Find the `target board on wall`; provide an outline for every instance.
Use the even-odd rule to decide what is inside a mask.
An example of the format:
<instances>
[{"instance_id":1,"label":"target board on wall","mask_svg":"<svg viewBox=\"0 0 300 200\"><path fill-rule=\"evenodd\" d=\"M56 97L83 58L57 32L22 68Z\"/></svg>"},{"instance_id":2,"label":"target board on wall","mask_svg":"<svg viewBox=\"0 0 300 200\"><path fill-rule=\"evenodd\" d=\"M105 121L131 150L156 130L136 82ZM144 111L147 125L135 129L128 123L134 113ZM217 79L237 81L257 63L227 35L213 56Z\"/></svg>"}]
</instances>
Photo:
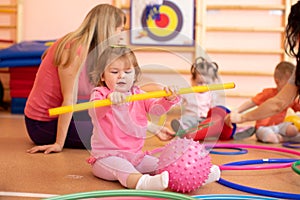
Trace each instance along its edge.
<instances>
[{"instance_id":1,"label":"target board on wall","mask_svg":"<svg viewBox=\"0 0 300 200\"><path fill-rule=\"evenodd\" d=\"M194 46L195 8L195 0L131 0L131 29L130 40L131 44L136 45L143 45L166 46Z\"/></svg>"}]
</instances>

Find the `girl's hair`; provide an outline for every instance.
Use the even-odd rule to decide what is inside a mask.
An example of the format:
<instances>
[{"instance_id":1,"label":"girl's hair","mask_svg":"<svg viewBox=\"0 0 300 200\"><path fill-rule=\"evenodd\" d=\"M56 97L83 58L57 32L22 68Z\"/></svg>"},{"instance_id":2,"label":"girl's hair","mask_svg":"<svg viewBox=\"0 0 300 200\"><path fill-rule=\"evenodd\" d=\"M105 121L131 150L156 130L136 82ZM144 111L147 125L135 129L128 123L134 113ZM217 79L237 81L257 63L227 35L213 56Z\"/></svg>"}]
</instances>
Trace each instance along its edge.
<instances>
[{"instance_id":1,"label":"girl's hair","mask_svg":"<svg viewBox=\"0 0 300 200\"><path fill-rule=\"evenodd\" d=\"M135 82L137 81L141 74L141 70L138 64L137 59L133 51L129 48L123 45L111 45L103 51L96 63L96 65L94 69L91 73L91 81L94 86L106 86L105 82L100 79L104 76L103 75L105 70L110 64L118 59L124 59L130 62L130 64L134 67L135 73Z\"/></svg>"},{"instance_id":2,"label":"girl's hair","mask_svg":"<svg viewBox=\"0 0 300 200\"><path fill-rule=\"evenodd\" d=\"M191 79L194 80L196 79L197 74L199 74L203 76L208 84L219 82L218 70L218 66L217 63L208 61L202 57L198 57L192 65L191 68L191 75L192 75Z\"/></svg>"},{"instance_id":3,"label":"girl's hair","mask_svg":"<svg viewBox=\"0 0 300 200\"><path fill-rule=\"evenodd\" d=\"M81 53L82 59L85 59L88 53L89 53L102 42L106 41L110 37L115 33L117 27L121 26L126 23L126 16L124 12L120 9L108 4L99 4L92 9L87 15L80 26L74 31L69 33L62 38L56 49L55 53L55 57L54 64L57 66L67 66L73 61L75 56L78 54L77 52L79 48L82 50ZM63 55L64 52L68 55ZM66 48L68 51L66 52Z\"/></svg>"},{"instance_id":4,"label":"girl's hair","mask_svg":"<svg viewBox=\"0 0 300 200\"><path fill-rule=\"evenodd\" d=\"M300 94L300 47L299 43L300 25L300 1L299 1L291 7L291 9L290 13L288 17L288 23L285 30L286 35L285 42L285 52L289 55L295 57L297 62L296 67L295 80L295 84L298 88L298 94Z\"/></svg>"}]
</instances>

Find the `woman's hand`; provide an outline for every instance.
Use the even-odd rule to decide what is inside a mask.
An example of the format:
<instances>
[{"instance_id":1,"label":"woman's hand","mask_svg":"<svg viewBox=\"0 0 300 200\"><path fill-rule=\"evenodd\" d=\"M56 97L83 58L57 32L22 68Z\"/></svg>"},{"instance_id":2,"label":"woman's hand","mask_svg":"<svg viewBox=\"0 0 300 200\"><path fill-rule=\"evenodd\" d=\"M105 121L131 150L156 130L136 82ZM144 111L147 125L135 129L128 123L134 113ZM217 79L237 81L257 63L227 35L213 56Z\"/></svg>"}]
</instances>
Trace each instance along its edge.
<instances>
[{"instance_id":1,"label":"woman's hand","mask_svg":"<svg viewBox=\"0 0 300 200\"><path fill-rule=\"evenodd\" d=\"M64 149L59 144L55 143L50 145L45 145L35 146L28 150L27 149L27 153L31 153L44 152L46 154L52 153L53 152L58 153L56 152L60 152Z\"/></svg>"}]
</instances>

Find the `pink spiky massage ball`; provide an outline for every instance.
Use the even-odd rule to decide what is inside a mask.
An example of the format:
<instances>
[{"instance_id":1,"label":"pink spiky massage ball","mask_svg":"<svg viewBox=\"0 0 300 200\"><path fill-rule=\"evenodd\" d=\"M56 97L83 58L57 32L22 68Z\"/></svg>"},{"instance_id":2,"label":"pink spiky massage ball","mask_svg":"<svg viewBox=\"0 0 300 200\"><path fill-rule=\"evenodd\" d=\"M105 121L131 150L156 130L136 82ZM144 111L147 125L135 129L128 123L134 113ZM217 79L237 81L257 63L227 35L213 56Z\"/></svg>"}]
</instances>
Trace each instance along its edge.
<instances>
[{"instance_id":1,"label":"pink spiky massage ball","mask_svg":"<svg viewBox=\"0 0 300 200\"><path fill-rule=\"evenodd\" d=\"M165 146L160 155L158 165L158 173L165 171L169 171L169 188L174 191L179 192L185 193L193 191L197 189L204 184L208 177L212 165L211 160L209 153L204 146L197 142L191 139L182 138L178 138L173 140Z\"/></svg>"}]
</instances>

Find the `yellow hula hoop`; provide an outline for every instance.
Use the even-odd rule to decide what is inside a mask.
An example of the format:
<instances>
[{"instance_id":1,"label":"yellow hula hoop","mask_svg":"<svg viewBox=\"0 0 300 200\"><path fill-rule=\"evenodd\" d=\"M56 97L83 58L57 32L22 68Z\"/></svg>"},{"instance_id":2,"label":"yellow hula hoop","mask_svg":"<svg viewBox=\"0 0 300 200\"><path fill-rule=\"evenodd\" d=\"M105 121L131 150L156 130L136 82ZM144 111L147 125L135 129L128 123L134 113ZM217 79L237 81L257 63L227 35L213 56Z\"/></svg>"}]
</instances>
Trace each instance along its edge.
<instances>
[{"instance_id":1,"label":"yellow hula hoop","mask_svg":"<svg viewBox=\"0 0 300 200\"><path fill-rule=\"evenodd\" d=\"M65 106L54 108L49 109L49 116L54 116L71 112L75 112L103 106L108 106L112 104L110 100L108 99L104 99L102 100L97 100L90 102L81 103L67 106ZM232 82L228 83L220 84L212 84L200 86L196 86L187 88L183 88L179 89L179 94L195 93L208 92L206 91L216 90L231 89L235 87L235 84ZM130 102L134 101L143 100L151 98L159 98L169 96L171 95L171 93L167 93L163 90L158 91L148 92L147 93L131 95L132 96L127 96L126 101L126 102Z\"/></svg>"}]
</instances>

